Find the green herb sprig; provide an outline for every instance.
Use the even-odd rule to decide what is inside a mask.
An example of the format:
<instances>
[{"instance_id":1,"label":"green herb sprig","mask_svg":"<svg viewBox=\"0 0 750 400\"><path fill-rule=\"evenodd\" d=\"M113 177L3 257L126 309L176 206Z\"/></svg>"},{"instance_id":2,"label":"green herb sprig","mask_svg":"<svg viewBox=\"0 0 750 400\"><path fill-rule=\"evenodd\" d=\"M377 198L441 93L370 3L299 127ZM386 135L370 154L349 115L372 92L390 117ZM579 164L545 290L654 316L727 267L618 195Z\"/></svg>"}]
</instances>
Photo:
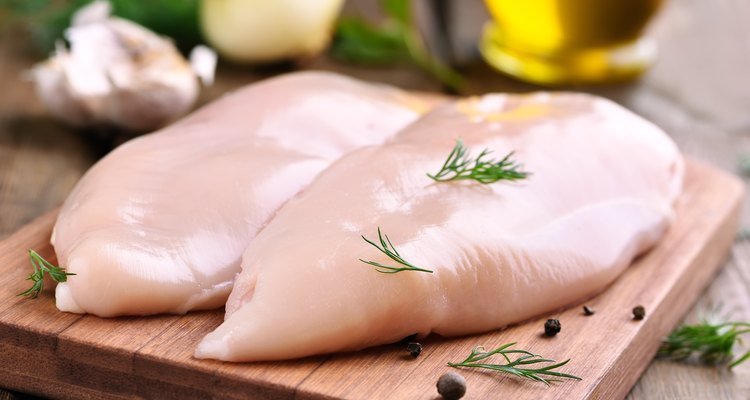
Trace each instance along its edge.
<instances>
[{"instance_id":1,"label":"green herb sprig","mask_svg":"<svg viewBox=\"0 0 750 400\"><path fill-rule=\"evenodd\" d=\"M339 20L332 48L332 55L342 60L366 64L414 63L445 85L455 91L459 90L464 84L464 78L454 70L431 55L426 46L419 32L418 28L414 26L410 0L382 0L381 5L387 18L382 24L375 25L361 19L352 17L344 17Z\"/></svg>"},{"instance_id":2,"label":"green herb sprig","mask_svg":"<svg viewBox=\"0 0 750 400\"><path fill-rule=\"evenodd\" d=\"M498 371L550 385L551 382L562 381L558 378L566 378L580 380L582 379L574 375L553 371L569 363L570 359L560 362L553 360L544 358L538 355L525 350L509 349L516 344L515 342L503 345L491 351L487 351L481 347L474 348L469 356L464 360L458 363L448 363L449 366L457 368L459 367L480 368ZM506 364L501 364L479 363L481 361L498 354L505 358ZM549 365L537 368L524 368L526 366L540 363L548 363ZM519 355L515 360L511 360L511 356L515 356Z\"/></svg>"},{"instance_id":3,"label":"green herb sprig","mask_svg":"<svg viewBox=\"0 0 750 400\"><path fill-rule=\"evenodd\" d=\"M512 160L513 152L508 153L506 156L499 160L489 159L485 158L492 152L486 148L475 158L469 157L469 149L466 148L461 140L457 140L455 147L453 148L440 170L435 174L427 174L427 176L436 181L441 182L464 180L474 180L483 184L489 184L502 180L515 181L525 179L531 174L527 172L520 170L522 166Z\"/></svg>"},{"instance_id":4,"label":"green herb sprig","mask_svg":"<svg viewBox=\"0 0 750 400\"><path fill-rule=\"evenodd\" d=\"M62 268L57 267L46 260L40 255L30 248L28 252L31 264L33 268L33 273L28 276L26 280L31 280L33 283L32 287L18 294L20 296L26 296L35 299L44 288L44 274L47 273L55 282L66 282L68 276L76 274L67 272Z\"/></svg>"},{"instance_id":5,"label":"green herb sprig","mask_svg":"<svg viewBox=\"0 0 750 400\"><path fill-rule=\"evenodd\" d=\"M730 363L733 358L733 348L736 342L740 342L739 336L750 332L750 323L742 322L711 323L705 320L700 323L693 325L682 325L663 340L658 352L658 356L679 361L686 360L694 354L698 355L701 362L708 364L728 364L730 369L750 359L750 351L749 351Z\"/></svg>"},{"instance_id":6,"label":"green herb sprig","mask_svg":"<svg viewBox=\"0 0 750 400\"><path fill-rule=\"evenodd\" d=\"M362 239L380 251L399 264L403 265L403 267L396 267L384 265L377 262L358 259L362 262L376 267L375 269L377 272L389 274L405 271L415 271L433 273L433 271L428 269L418 268L402 258L391 242L387 235L382 234L379 226L378 229L378 235L380 246L362 235Z\"/></svg>"}]
</instances>

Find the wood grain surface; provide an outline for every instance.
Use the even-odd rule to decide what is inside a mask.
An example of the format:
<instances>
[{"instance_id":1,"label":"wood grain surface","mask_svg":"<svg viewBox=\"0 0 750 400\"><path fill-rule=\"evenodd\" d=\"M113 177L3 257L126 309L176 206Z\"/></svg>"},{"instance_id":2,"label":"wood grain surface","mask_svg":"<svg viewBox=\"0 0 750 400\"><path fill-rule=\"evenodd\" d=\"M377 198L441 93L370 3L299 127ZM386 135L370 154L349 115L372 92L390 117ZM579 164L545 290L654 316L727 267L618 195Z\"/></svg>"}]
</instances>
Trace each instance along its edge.
<instances>
[{"instance_id":1,"label":"wood grain surface","mask_svg":"<svg viewBox=\"0 0 750 400\"><path fill-rule=\"evenodd\" d=\"M650 26L651 35L659 41L660 55L657 64L639 81L618 86L565 88L596 93L610 98L651 120L666 130L687 154L732 172L738 172L738 160L750 153L750 82L747 75L750 70L750 3L746 0L670 0ZM22 79L22 72L40 58L28 51L27 40L7 28L0 16L0 238L9 235L27 222L60 204L81 174L109 148L108 144L54 122L42 109L30 85ZM655 360L632 389L628 399L750 399L750 362L740 366L731 373L720 369ZM722 270L694 307L686 315L686 320L694 320L700 311L723 304L722 313L733 319L750 321L750 241L737 240ZM371 81L391 83L411 90L440 91L440 85L416 70L406 67L369 68L337 63L324 56L297 67L333 70ZM468 94L496 91L520 92L540 89L535 86L518 82L495 73L481 61L475 61L463 67L469 82ZM285 70L254 70L220 63L216 85L203 93L202 102L208 101L233 88ZM348 0L346 12L359 12L369 17L376 16L374 0ZM134 361L135 368L158 369L158 356L151 358L141 357ZM750 227L750 197L746 196L741 225ZM171 335L197 335L195 326L184 331L171 324ZM88 393L61 384L58 396ZM0 390L0 398L29 399L35 397ZM29 379L15 375L17 390L24 391ZM481 0L460 0L463 7L481 7ZM232 381L221 376L221 381L231 386ZM155 343L149 343L141 351L152 348ZM482 28L474 22L474 31ZM471 32L461 36L471 38ZM172 349L177 352L190 350Z\"/></svg>"},{"instance_id":2,"label":"wood grain surface","mask_svg":"<svg viewBox=\"0 0 750 400\"><path fill-rule=\"evenodd\" d=\"M148 317L103 319L93 316L57 312L51 289L33 301L16 295L27 286L24 276L29 272L24 249L33 248L54 263L55 255L48 241L55 215L54 210L0 243L0 385L45 396L70 399L138 396L165 399L236 398L252 399L319 398L366 399L431 399L436 396L435 383L440 375L451 369L445 363L462 359L478 344L489 349L516 340L520 347L558 360L571 359L564 371L583 377L582 382L568 381L547 388L541 384L483 371L462 371L470 388L467 399L487 399L500 392L517 399L592 399L624 397L654 356L661 338L671 330L713 277L734 240L744 185L734 177L701 164L689 162L684 191L677 203L675 222L658 246L635 262L609 289L584 303L598 310L594 316L584 316L579 305L499 331L454 339L426 338L422 355L413 360L400 345L383 346L359 352L324 356L284 362L230 363L193 359L192 352L201 337L222 323L222 311ZM546 317L559 319L565 329L553 339L541 335ZM645 321L633 321L631 311L635 305L643 305L648 312ZM43 368L39 368L39 360L45 360Z\"/></svg>"}]
</instances>

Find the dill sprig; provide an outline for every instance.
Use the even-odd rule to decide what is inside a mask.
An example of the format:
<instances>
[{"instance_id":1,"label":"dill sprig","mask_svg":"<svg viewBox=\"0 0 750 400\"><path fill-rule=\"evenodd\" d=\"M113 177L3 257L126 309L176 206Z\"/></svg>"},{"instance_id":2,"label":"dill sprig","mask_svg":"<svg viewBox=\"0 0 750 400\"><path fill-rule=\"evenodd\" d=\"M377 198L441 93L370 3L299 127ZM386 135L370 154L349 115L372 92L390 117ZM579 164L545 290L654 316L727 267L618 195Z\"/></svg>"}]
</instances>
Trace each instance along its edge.
<instances>
[{"instance_id":1,"label":"dill sprig","mask_svg":"<svg viewBox=\"0 0 750 400\"><path fill-rule=\"evenodd\" d=\"M30 248L28 251L30 261L34 271L27 278L27 280L31 280L33 283L32 287L23 292L18 294L20 296L26 296L35 299L44 288L44 274L47 273L55 282L67 282L67 276L76 274L66 272L65 269L57 267L46 260L40 255Z\"/></svg>"},{"instance_id":2,"label":"dill sprig","mask_svg":"<svg viewBox=\"0 0 750 400\"><path fill-rule=\"evenodd\" d=\"M362 262L376 267L375 269L377 272L389 274L396 273L403 271L416 271L433 273L433 271L416 267L402 258L391 242L387 235L382 234L379 226L378 229L378 234L380 246L362 235L362 239L386 255L394 261L404 266L405 267L399 267L387 266L377 262L358 259Z\"/></svg>"},{"instance_id":3,"label":"dill sprig","mask_svg":"<svg viewBox=\"0 0 750 400\"><path fill-rule=\"evenodd\" d=\"M560 362L554 360L543 358L539 355L524 350L514 349L509 349L516 344L515 342L500 346L496 349L487 352L483 347L476 347L466 359L458 363L448 363L449 366L457 368L459 367L480 368L494 370L511 374L523 378L529 379L549 385L552 382L557 382L562 380L557 378L565 378L581 380L579 377L569 374L553 371L567 364L571 359ZM488 358L499 353L505 360L507 364L498 364L478 363ZM550 363L550 365L537 368L524 368L524 366L531 365L541 363ZM512 361L511 359L513 355L520 355Z\"/></svg>"},{"instance_id":4,"label":"dill sprig","mask_svg":"<svg viewBox=\"0 0 750 400\"><path fill-rule=\"evenodd\" d=\"M486 148L475 159L469 156L469 149L466 148L461 140L457 140L456 144L448 156L441 169L435 175L426 174L435 181L441 182L461 180L474 180L483 184L488 184L503 180L515 181L528 178L529 173L519 170L522 166L511 159L514 153L512 151L500 160L485 159L492 152Z\"/></svg>"},{"instance_id":5,"label":"dill sprig","mask_svg":"<svg viewBox=\"0 0 750 400\"><path fill-rule=\"evenodd\" d=\"M697 354L701 362L708 364L728 364L730 369L750 359L750 350L729 364L733 357L733 348L736 342L741 342L739 336L750 332L750 323L740 322L712 323L704 320L700 323L693 325L682 325L663 340L658 352L658 356L680 361L687 360L692 354Z\"/></svg>"}]
</instances>

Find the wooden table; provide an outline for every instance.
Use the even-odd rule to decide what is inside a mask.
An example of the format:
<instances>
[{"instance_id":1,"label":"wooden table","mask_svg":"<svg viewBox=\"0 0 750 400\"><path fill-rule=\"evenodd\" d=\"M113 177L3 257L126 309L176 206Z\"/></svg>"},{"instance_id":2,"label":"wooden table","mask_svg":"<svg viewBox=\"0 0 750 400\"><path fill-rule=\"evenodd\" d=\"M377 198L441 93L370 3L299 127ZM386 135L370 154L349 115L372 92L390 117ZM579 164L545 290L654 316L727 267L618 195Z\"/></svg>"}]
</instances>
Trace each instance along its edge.
<instances>
[{"instance_id":1,"label":"wooden table","mask_svg":"<svg viewBox=\"0 0 750 400\"><path fill-rule=\"evenodd\" d=\"M750 24L746 21L750 13L750 3L746 0L680 0L669 2L653 24L650 32L660 42L661 52L658 64L638 82L625 85L591 88L568 88L592 92L611 98L658 124L671 134L686 154L735 172L743 155L750 154ZM36 60L18 40L0 29L0 189L0 239L39 215L59 204L88 167L107 151L111 143L84 136L51 120L36 99L31 85L21 79L21 72ZM627 398L632 399L705 399L750 399L750 361L731 373L717 369L657 360L653 362ZM733 248L725 267L685 319L694 321L699 311L720 305L723 313L736 320L750 320L750 241L738 240ZM387 82L408 89L438 92L440 86L418 71L406 67L371 69L339 64L324 57L310 62L302 67L334 70L367 80ZM466 73L469 78L467 93L474 94L492 91L519 92L539 89L496 74L480 61L467 66ZM217 84L203 93L201 101L205 102L236 86L254 81L276 71L254 72L243 68L221 65ZM362 0L348 6L350 10L359 8L369 12L372 6ZM0 400L28 397L0 390ZM742 226L750 226L750 214L744 212ZM745 202L746 210L750 202L750 196Z\"/></svg>"}]
</instances>

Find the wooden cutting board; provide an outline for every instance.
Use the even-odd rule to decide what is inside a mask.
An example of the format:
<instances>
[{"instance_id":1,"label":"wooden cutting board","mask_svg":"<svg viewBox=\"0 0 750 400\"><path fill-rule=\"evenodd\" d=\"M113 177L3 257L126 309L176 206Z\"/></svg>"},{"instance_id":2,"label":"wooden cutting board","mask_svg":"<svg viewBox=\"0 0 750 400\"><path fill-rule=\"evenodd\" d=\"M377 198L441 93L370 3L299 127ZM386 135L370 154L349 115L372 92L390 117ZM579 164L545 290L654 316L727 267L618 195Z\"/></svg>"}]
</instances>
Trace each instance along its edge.
<instances>
[{"instance_id":1,"label":"wooden cutting board","mask_svg":"<svg viewBox=\"0 0 750 400\"><path fill-rule=\"evenodd\" d=\"M605 292L583 303L502 331L455 339L430 338L423 341L424 351L417 359L411 359L400 345L384 346L360 352L310 358L296 361L236 364L192 359L191 354L199 339L222 322L222 311L192 313L188 315L106 319L57 312L51 291L32 301L15 295L28 287L25 277L31 272L25 250L33 248L54 263L54 254L48 241L56 213L45 215L0 243L0 386L55 398L80 399L95 398L224 399L340 398L353 399L437 399L435 384L439 376L450 369L445 362L462 360L474 346L483 345L489 349L508 342L519 342L519 347L557 360L572 359L563 371L583 377L583 381L566 381L549 386L488 371L459 371L468 381L467 399L509 398L516 399L614 399L624 397L654 356L661 338L674 327L716 273L733 241L744 186L737 178L702 164L689 160L684 193L678 201L676 220L665 239L654 249L639 259ZM562 332L554 338L542 337L543 323L550 316L562 322ZM648 312L643 321L632 321L631 309L640 303ZM586 304L597 310L594 316L583 316L580 305Z\"/></svg>"}]
</instances>

